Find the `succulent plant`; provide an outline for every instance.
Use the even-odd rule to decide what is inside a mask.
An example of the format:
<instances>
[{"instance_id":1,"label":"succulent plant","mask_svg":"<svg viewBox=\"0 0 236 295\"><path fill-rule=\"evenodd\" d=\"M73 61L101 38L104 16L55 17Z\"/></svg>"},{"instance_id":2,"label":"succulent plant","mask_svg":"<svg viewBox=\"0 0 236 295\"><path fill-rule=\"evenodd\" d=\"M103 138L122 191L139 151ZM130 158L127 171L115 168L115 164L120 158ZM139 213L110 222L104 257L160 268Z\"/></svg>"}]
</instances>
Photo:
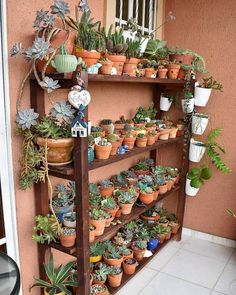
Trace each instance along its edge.
<instances>
[{"instance_id":1,"label":"succulent plant","mask_svg":"<svg viewBox=\"0 0 236 295\"><path fill-rule=\"evenodd\" d=\"M90 256L98 256L103 255L104 251L104 243L100 242L98 242L90 246Z\"/></svg>"},{"instance_id":2,"label":"succulent plant","mask_svg":"<svg viewBox=\"0 0 236 295\"><path fill-rule=\"evenodd\" d=\"M10 51L10 56L12 57L16 57L22 53L22 43L20 42L16 42L12 47Z\"/></svg>"},{"instance_id":3,"label":"succulent plant","mask_svg":"<svg viewBox=\"0 0 236 295\"><path fill-rule=\"evenodd\" d=\"M114 142L119 141L119 136L115 134L108 134L107 139L109 142Z\"/></svg>"},{"instance_id":4,"label":"succulent plant","mask_svg":"<svg viewBox=\"0 0 236 295\"><path fill-rule=\"evenodd\" d=\"M124 54L128 47L128 46L125 42L123 35L123 29L121 28L116 28L115 32L113 34L112 32L113 26L111 25L108 31L107 38L107 48L110 53L115 54Z\"/></svg>"},{"instance_id":5,"label":"succulent plant","mask_svg":"<svg viewBox=\"0 0 236 295\"><path fill-rule=\"evenodd\" d=\"M117 275L123 272L122 268L118 266L110 266L109 269L109 274L115 276L113 275Z\"/></svg>"},{"instance_id":6,"label":"succulent plant","mask_svg":"<svg viewBox=\"0 0 236 295\"><path fill-rule=\"evenodd\" d=\"M35 127L35 129L38 135L44 138L49 138L56 139L70 136L70 129L61 128L53 119L47 116L46 116L41 119L41 120Z\"/></svg>"},{"instance_id":7,"label":"succulent plant","mask_svg":"<svg viewBox=\"0 0 236 295\"><path fill-rule=\"evenodd\" d=\"M138 249L142 250L146 250L147 246L147 242L145 241L137 241L139 240L135 241L132 243L132 247Z\"/></svg>"},{"instance_id":8,"label":"succulent plant","mask_svg":"<svg viewBox=\"0 0 236 295\"><path fill-rule=\"evenodd\" d=\"M32 47L27 48L23 53L25 59L29 61L38 59L43 60L45 56L46 56L52 52L53 50L54 49L50 48L50 42L47 41L46 42L44 37L41 38L37 36L33 43Z\"/></svg>"},{"instance_id":9,"label":"succulent plant","mask_svg":"<svg viewBox=\"0 0 236 295\"><path fill-rule=\"evenodd\" d=\"M118 250L118 249L115 245L111 244L109 244L106 249L105 253L104 254L105 257L109 259L119 259L123 256L122 255Z\"/></svg>"},{"instance_id":10,"label":"succulent plant","mask_svg":"<svg viewBox=\"0 0 236 295\"><path fill-rule=\"evenodd\" d=\"M118 202L121 204L131 204L135 202L135 196L127 192L122 192L121 195L118 196Z\"/></svg>"},{"instance_id":11,"label":"succulent plant","mask_svg":"<svg viewBox=\"0 0 236 295\"><path fill-rule=\"evenodd\" d=\"M110 197L105 197L107 198L102 199L101 204L102 208L107 209L114 209L118 206L117 205L115 201L114 198Z\"/></svg>"},{"instance_id":12,"label":"succulent plant","mask_svg":"<svg viewBox=\"0 0 236 295\"><path fill-rule=\"evenodd\" d=\"M48 15L49 11L45 11L42 9L36 12L36 18L34 22L33 23L33 28L36 28L34 29L39 30L41 28L45 28L52 27L55 20L55 19L52 15Z\"/></svg>"},{"instance_id":13,"label":"succulent plant","mask_svg":"<svg viewBox=\"0 0 236 295\"><path fill-rule=\"evenodd\" d=\"M112 120L110 119L105 119L101 120L100 124L103 125L108 125L112 124Z\"/></svg>"},{"instance_id":14,"label":"succulent plant","mask_svg":"<svg viewBox=\"0 0 236 295\"><path fill-rule=\"evenodd\" d=\"M102 146L107 146L112 144L106 140L108 139L103 139L105 138L102 139L96 144Z\"/></svg>"},{"instance_id":15,"label":"succulent plant","mask_svg":"<svg viewBox=\"0 0 236 295\"><path fill-rule=\"evenodd\" d=\"M63 19L64 19L66 14L70 13L69 6L70 5L63 0L54 0L54 4L50 7L51 9L51 13L54 14L55 14Z\"/></svg>"},{"instance_id":16,"label":"succulent plant","mask_svg":"<svg viewBox=\"0 0 236 295\"><path fill-rule=\"evenodd\" d=\"M67 101L63 100L61 100L61 101L53 105L53 106L50 111L50 115L58 121L63 121L69 124L71 123L74 118L74 114L76 111Z\"/></svg>"},{"instance_id":17,"label":"succulent plant","mask_svg":"<svg viewBox=\"0 0 236 295\"><path fill-rule=\"evenodd\" d=\"M44 77L43 81L40 82L40 86L44 89L49 93L53 92L52 91L61 87L59 84L59 80L54 80L51 78L47 76L45 77Z\"/></svg>"},{"instance_id":18,"label":"succulent plant","mask_svg":"<svg viewBox=\"0 0 236 295\"><path fill-rule=\"evenodd\" d=\"M90 211L90 218L96 220L101 220L109 218L110 216L107 212L102 209L94 208L93 207Z\"/></svg>"},{"instance_id":19,"label":"succulent plant","mask_svg":"<svg viewBox=\"0 0 236 295\"><path fill-rule=\"evenodd\" d=\"M90 183L89 186L89 194L92 195L98 195L99 197L100 193L100 192L98 188L97 184L93 183Z\"/></svg>"},{"instance_id":20,"label":"succulent plant","mask_svg":"<svg viewBox=\"0 0 236 295\"><path fill-rule=\"evenodd\" d=\"M66 227L62 228L61 236L62 234L64 236L65 234L65 236L70 235L74 235L76 232L77 231L73 228L67 228Z\"/></svg>"},{"instance_id":21,"label":"succulent plant","mask_svg":"<svg viewBox=\"0 0 236 295\"><path fill-rule=\"evenodd\" d=\"M110 180L106 179L101 181L100 180L99 184L101 187L106 188L113 186L113 184Z\"/></svg>"},{"instance_id":22,"label":"succulent plant","mask_svg":"<svg viewBox=\"0 0 236 295\"><path fill-rule=\"evenodd\" d=\"M19 110L16 115L16 122L18 125L22 130L29 129L37 124L37 119L39 116L39 114L34 112L34 109L21 109L23 110Z\"/></svg>"},{"instance_id":23,"label":"succulent plant","mask_svg":"<svg viewBox=\"0 0 236 295\"><path fill-rule=\"evenodd\" d=\"M88 2L87 0L80 0L80 2L78 6L80 10L80 11L85 12L86 12L90 11L89 7Z\"/></svg>"}]
</instances>

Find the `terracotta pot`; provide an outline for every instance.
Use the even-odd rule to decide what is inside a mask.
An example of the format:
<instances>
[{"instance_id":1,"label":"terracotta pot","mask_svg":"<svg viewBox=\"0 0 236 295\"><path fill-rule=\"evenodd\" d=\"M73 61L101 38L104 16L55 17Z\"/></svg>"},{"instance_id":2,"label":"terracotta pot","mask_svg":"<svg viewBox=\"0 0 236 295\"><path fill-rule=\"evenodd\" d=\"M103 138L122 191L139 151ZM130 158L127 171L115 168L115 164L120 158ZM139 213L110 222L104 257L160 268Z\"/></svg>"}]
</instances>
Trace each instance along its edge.
<instances>
[{"instance_id":1,"label":"terracotta pot","mask_svg":"<svg viewBox=\"0 0 236 295\"><path fill-rule=\"evenodd\" d=\"M112 196L112 194L114 190L114 186L113 185L108 187L103 187L99 186L99 190L102 197L111 196Z\"/></svg>"},{"instance_id":2,"label":"terracotta pot","mask_svg":"<svg viewBox=\"0 0 236 295\"><path fill-rule=\"evenodd\" d=\"M93 230L89 230L89 241L90 243L94 242L95 238L96 228Z\"/></svg>"},{"instance_id":3,"label":"terracotta pot","mask_svg":"<svg viewBox=\"0 0 236 295\"><path fill-rule=\"evenodd\" d=\"M130 275L134 274L137 266L137 262L134 258L134 263L132 264L127 264L125 261L124 259L123 265L122 263L123 269L125 274Z\"/></svg>"},{"instance_id":4,"label":"terracotta pot","mask_svg":"<svg viewBox=\"0 0 236 295\"><path fill-rule=\"evenodd\" d=\"M166 234L158 234L158 237L160 244L164 244L163 243L165 240Z\"/></svg>"},{"instance_id":5,"label":"terracotta pot","mask_svg":"<svg viewBox=\"0 0 236 295\"><path fill-rule=\"evenodd\" d=\"M131 213L133 205L134 204L119 204L120 208L121 208L121 212L123 215L127 215Z\"/></svg>"},{"instance_id":6,"label":"terracotta pot","mask_svg":"<svg viewBox=\"0 0 236 295\"><path fill-rule=\"evenodd\" d=\"M95 278L93 278L93 284L104 285L106 281L107 280L102 281L98 280Z\"/></svg>"},{"instance_id":7,"label":"terracotta pot","mask_svg":"<svg viewBox=\"0 0 236 295\"><path fill-rule=\"evenodd\" d=\"M68 54L72 54L73 52L74 46L74 42L76 35L76 33L72 31L70 31L69 38L68 37L68 32L63 30L62 30L56 34L51 40L50 43L51 43L51 47L55 49L56 48L57 48L61 45L65 43L65 47L67 51Z\"/></svg>"},{"instance_id":8,"label":"terracotta pot","mask_svg":"<svg viewBox=\"0 0 236 295\"><path fill-rule=\"evenodd\" d=\"M164 129L160 130L160 132L159 139L162 140L168 140L169 138L170 129Z\"/></svg>"},{"instance_id":9,"label":"terracotta pot","mask_svg":"<svg viewBox=\"0 0 236 295\"><path fill-rule=\"evenodd\" d=\"M126 124L120 123L115 123L114 126L116 130L123 130L125 125Z\"/></svg>"},{"instance_id":10,"label":"terracotta pot","mask_svg":"<svg viewBox=\"0 0 236 295\"><path fill-rule=\"evenodd\" d=\"M110 266L117 266L121 267L121 265L123 261L123 257L122 257L119 259L109 259L105 257L107 256L103 255L103 259L106 264Z\"/></svg>"},{"instance_id":11,"label":"terracotta pot","mask_svg":"<svg viewBox=\"0 0 236 295\"><path fill-rule=\"evenodd\" d=\"M112 145L102 146L95 144L95 155L97 159L108 159L110 155L112 147Z\"/></svg>"},{"instance_id":12,"label":"terracotta pot","mask_svg":"<svg viewBox=\"0 0 236 295\"><path fill-rule=\"evenodd\" d=\"M168 240L171 238L171 232L172 234L171 230L169 233L166 233L165 239Z\"/></svg>"},{"instance_id":13,"label":"terracotta pot","mask_svg":"<svg viewBox=\"0 0 236 295\"><path fill-rule=\"evenodd\" d=\"M111 214L111 215L113 218L114 219L118 210L119 210L119 209L118 205L116 208L112 209L103 209L110 214Z\"/></svg>"},{"instance_id":14,"label":"terracotta pot","mask_svg":"<svg viewBox=\"0 0 236 295\"><path fill-rule=\"evenodd\" d=\"M162 223L160 224L164 227L167 227L169 225L169 221L168 221L164 223Z\"/></svg>"},{"instance_id":15,"label":"terracotta pot","mask_svg":"<svg viewBox=\"0 0 236 295\"><path fill-rule=\"evenodd\" d=\"M147 139L147 145L149 146L154 144L156 140L155 136L148 136Z\"/></svg>"},{"instance_id":16,"label":"terracotta pot","mask_svg":"<svg viewBox=\"0 0 236 295\"><path fill-rule=\"evenodd\" d=\"M122 75L124 64L125 60L126 62L126 57L122 55L108 55L107 58L113 62L113 67L116 68L117 72L117 75Z\"/></svg>"},{"instance_id":17,"label":"terracotta pot","mask_svg":"<svg viewBox=\"0 0 236 295\"><path fill-rule=\"evenodd\" d=\"M116 213L115 217L118 218L120 218L122 214L122 210L120 208Z\"/></svg>"},{"instance_id":18,"label":"terracotta pot","mask_svg":"<svg viewBox=\"0 0 236 295\"><path fill-rule=\"evenodd\" d=\"M178 75L178 79L184 80L185 79L186 71L180 68Z\"/></svg>"},{"instance_id":19,"label":"terracotta pot","mask_svg":"<svg viewBox=\"0 0 236 295\"><path fill-rule=\"evenodd\" d=\"M141 192L139 196L140 201L145 204L149 204L153 202L154 199L153 198L154 193L143 193Z\"/></svg>"},{"instance_id":20,"label":"terracotta pot","mask_svg":"<svg viewBox=\"0 0 236 295\"><path fill-rule=\"evenodd\" d=\"M159 189L156 190L152 193L154 193L153 198L154 201L157 200L159 193Z\"/></svg>"},{"instance_id":21,"label":"terracotta pot","mask_svg":"<svg viewBox=\"0 0 236 295\"><path fill-rule=\"evenodd\" d=\"M61 235L60 238L60 242L62 246L67 247L73 247L75 244L76 234L72 234L70 235Z\"/></svg>"},{"instance_id":22,"label":"terracotta pot","mask_svg":"<svg viewBox=\"0 0 236 295\"><path fill-rule=\"evenodd\" d=\"M36 67L38 72L42 73L44 67L47 62L47 60L43 59L44 60L40 60L38 59L36 63ZM45 74L50 74L55 73L55 69L50 65L52 64L49 64L46 69Z\"/></svg>"},{"instance_id":23,"label":"terracotta pot","mask_svg":"<svg viewBox=\"0 0 236 295\"><path fill-rule=\"evenodd\" d=\"M90 272L90 286L92 286L93 280L93 276Z\"/></svg>"},{"instance_id":24,"label":"terracotta pot","mask_svg":"<svg viewBox=\"0 0 236 295\"><path fill-rule=\"evenodd\" d=\"M48 159L48 164L64 164L70 162L72 158L72 153L74 145L74 139L72 138L63 138L61 139L47 139L48 152L47 161ZM36 141L39 146L45 146L46 142L46 138L38 137Z\"/></svg>"},{"instance_id":25,"label":"terracotta pot","mask_svg":"<svg viewBox=\"0 0 236 295\"><path fill-rule=\"evenodd\" d=\"M175 184L178 184L179 182L180 176L178 176L180 175L176 176L175 180Z\"/></svg>"},{"instance_id":26,"label":"terracotta pot","mask_svg":"<svg viewBox=\"0 0 236 295\"><path fill-rule=\"evenodd\" d=\"M137 136L136 141L136 146L139 147L146 147L147 143L147 137L142 138L138 138Z\"/></svg>"},{"instance_id":27,"label":"terracotta pot","mask_svg":"<svg viewBox=\"0 0 236 295\"><path fill-rule=\"evenodd\" d=\"M110 75L111 73L112 68L113 64L113 62L109 61L103 61L102 63L101 61L102 67L100 68L101 74L106 75Z\"/></svg>"},{"instance_id":28,"label":"terracotta pot","mask_svg":"<svg viewBox=\"0 0 236 295\"><path fill-rule=\"evenodd\" d=\"M176 61L183 64L187 65L191 65L193 61L193 56L190 54L171 54L169 55L170 61Z\"/></svg>"},{"instance_id":29,"label":"terracotta pot","mask_svg":"<svg viewBox=\"0 0 236 295\"><path fill-rule=\"evenodd\" d=\"M121 142L119 141L115 141L117 142L111 142L112 147L111 152L110 156L111 155L116 155L117 153L118 147L122 146L121 145Z\"/></svg>"},{"instance_id":30,"label":"terracotta pot","mask_svg":"<svg viewBox=\"0 0 236 295\"><path fill-rule=\"evenodd\" d=\"M109 227L113 219L114 219L112 215L109 216L111 217L106 219L105 227Z\"/></svg>"},{"instance_id":31,"label":"terracotta pot","mask_svg":"<svg viewBox=\"0 0 236 295\"><path fill-rule=\"evenodd\" d=\"M174 183L174 180L169 180L167 183L167 190L170 191L174 185L175 181Z\"/></svg>"},{"instance_id":32,"label":"terracotta pot","mask_svg":"<svg viewBox=\"0 0 236 295\"><path fill-rule=\"evenodd\" d=\"M158 69L157 75L158 73L158 78L161 79L167 78L167 75L168 69L162 68L164 69Z\"/></svg>"},{"instance_id":33,"label":"terracotta pot","mask_svg":"<svg viewBox=\"0 0 236 295\"><path fill-rule=\"evenodd\" d=\"M137 63L138 65L139 59L135 58L129 58L131 59L126 59L125 64L124 62L123 72L124 74L128 74L129 76L136 77Z\"/></svg>"},{"instance_id":34,"label":"terracotta pot","mask_svg":"<svg viewBox=\"0 0 236 295\"><path fill-rule=\"evenodd\" d=\"M95 228L95 236L101 236L104 232L106 223L106 219L98 220L96 220L90 219L90 223L94 226L95 226L96 230Z\"/></svg>"},{"instance_id":35,"label":"terracotta pot","mask_svg":"<svg viewBox=\"0 0 236 295\"><path fill-rule=\"evenodd\" d=\"M176 234L178 231L180 227L180 225L176 223L170 223L169 225L171 226L171 230L172 234Z\"/></svg>"},{"instance_id":36,"label":"terracotta pot","mask_svg":"<svg viewBox=\"0 0 236 295\"><path fill-rule=\"evenodd\" d=\"M101 124L100 126L103 130L105 133L105 135L109 134L114 132L114 126L112 122L111 124L107 125L105 125Z\"/></svg>"},{"instance_id":37,"label":"terracotta pot","mask_svg":"<svg viewBox=\"0 0 236 295\"><path fill-rule=\"evenodd\" d=\"M145 77L148 78L152 78L152 75L156 74L156 70L153 68L146 68L145 71Z\"/></svg>"},{"instance_id":38,"label":"terracotta pot","mask_svg":"<svg viewBox=\"0 0 236 295\"><path fill-rule=\"evenodd\" d=\"M127 255L123 255L123 261L127 260L125 259L133 258L133 250L130 249L131 253Z\"/></svg>"},{"instance_id":39,"label":"terracotta pot","mask_svg":"<svg viewBox=\"0 0 236 295\"><path fill-rule=\"evenodd\" d=\"M145 250L138 249L136 248L132 248L134 253L134 257L137 261L141 261L143 259L145 252Z\"/></svg>"},{"instance_id":40,"label":"terracotta pot","mask_svg":"<svg viewBox=\"0 0 236 295\"><path fill-rule=\"evenodd\" d=\"M130 150L134 148L134 144L136 139L135 137L124 137L123 144L128 146L129 150Z\"/></svg>"},{"instance_id":41,"label":"terracotta pot","mask_svg":"<svg viewBox=\"0 0 236 295\"><path fill-rule=\"evenodd\" d=\"M172 127L170 130L169 134L169 138L176 138L178 129L178 127Z\"/></svg>"},{"instance_id":42,"label":"terracotta pot","mask_svg":"<svg viewBox=\"0 0 236 295\"><path fill-rule=\"evenodd\" d=\"M178 78L178 74L180 69L180 65L174 64L169 64L168 67L168 78L172 79L176 79Z\"/></svg>"},{"instance_id":43,"label":"terracotta pot","mask_svg":"<svg viewBox=\"0 0 236 295\"><path fill-rule=\"evenodd\" d=\"M107 295L108 293L107 287L104 285L103 285L105 289L104 290L103 292L98 292L100 293L97 292L92 294L97 295ZM96 286L96 284L91 285L94 286Z\"/></svg>"},{"instance_id":44,"label":"terracotta pot","mask_svg":"<svg viewBox=\"0 0 236 295\"><path fill-rule=\"evenodd\" d=\"M142 214L140 217L141 217L141 219L149 221L158 221L160 219L160 215L153 216L149 217Z\"/></svg>"},{"instance_id":45,"label":"terracotta pot","mask_svg":"<svg viewBox=\"0 0 236 295\"><path fill-rule=\"evenodd\" d=\"M115 287L115 288L120 286L121 285L122 275L123 277L123 272L119 273L121 274L113 275L109 274L108 277L108 282L109 286L114 287Z\"/></svg>"},{"instance_id":46,"label":"terracotta pot","mask_svg":"<svg viewBox=\"0 0 236 295\"><path fill-rule=\"evenodd\" d=\"M160 195L165 194L167 192L168 188L167 189L167 184L163 185L160 185L158 186L159 192Z\"/></svg>"},{"instance_id":47,"label":"terracotta pot","mask_svg":"<svg viewBox=\"0 0 236 295\"><path fill-rule=\"evenodd\" d=\"M75 47L75 54L77 57L81 57L86 65L89 67L92 65L96 64L101 56L101 53L94 51L96 52L90 51L86 51L78 47Z\"/></svg>"}]
</instances>

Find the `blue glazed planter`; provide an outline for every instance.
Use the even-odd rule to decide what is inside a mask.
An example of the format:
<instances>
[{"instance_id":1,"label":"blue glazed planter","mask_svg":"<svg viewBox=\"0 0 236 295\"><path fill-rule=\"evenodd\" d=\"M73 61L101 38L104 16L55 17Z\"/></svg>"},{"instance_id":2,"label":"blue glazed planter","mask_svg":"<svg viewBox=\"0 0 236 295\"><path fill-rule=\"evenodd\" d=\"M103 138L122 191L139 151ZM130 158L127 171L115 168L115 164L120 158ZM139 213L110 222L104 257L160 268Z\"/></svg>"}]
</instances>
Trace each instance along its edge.
<instances>
[{"instance_id":1,"label":"blue glazed planter","mask_svg":"<svg viewBox=\"0 0 236 295\"><path fill-rule=\"evenodd\" d=\"M157 247L159 243L160 242L156 239L150 239L147 244L147 249L150 251L154 251Z\"/></svg>"},{"instance_id":2,"label":"blue glazed planter","mask_svg":"<svg viewBox=\"0 0 236 295\"><path fill-rule=\"evenodd\" d=\"M91 164L94 160L94 151L92 147L89 147L88 150L88 163Z\"/></svg>"}]
</instances>

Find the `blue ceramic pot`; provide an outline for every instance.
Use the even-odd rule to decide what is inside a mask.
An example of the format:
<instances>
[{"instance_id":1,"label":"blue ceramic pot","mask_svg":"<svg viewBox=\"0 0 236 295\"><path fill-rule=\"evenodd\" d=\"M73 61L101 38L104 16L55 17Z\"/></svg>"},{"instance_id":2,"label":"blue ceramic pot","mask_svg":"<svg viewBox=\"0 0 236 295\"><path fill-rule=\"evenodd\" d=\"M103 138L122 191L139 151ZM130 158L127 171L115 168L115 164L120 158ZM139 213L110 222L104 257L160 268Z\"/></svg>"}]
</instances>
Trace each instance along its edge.
<instances>
[{"instance_id":1,"label":"blue ceramic pot","mask_svg":"<svg viewBox=\"0 0 236 295\"><path fill-rule=\"evenodd\" d=\"M154 251L157 247L159 243L160 242L156 239L150 239L147 244L147 249L150 251Z\"/></svg>"},{"instance_id":2,"label":"blue ceramic pot","mask_svg":"<svg viewBox=\"0 0 236 295\"><path fill-rule=\"evenodd\" d=\"M94 160L94 151L92 147L88 147L88 162L89 164L93 162Z\"/></svg>"}]
</instances>

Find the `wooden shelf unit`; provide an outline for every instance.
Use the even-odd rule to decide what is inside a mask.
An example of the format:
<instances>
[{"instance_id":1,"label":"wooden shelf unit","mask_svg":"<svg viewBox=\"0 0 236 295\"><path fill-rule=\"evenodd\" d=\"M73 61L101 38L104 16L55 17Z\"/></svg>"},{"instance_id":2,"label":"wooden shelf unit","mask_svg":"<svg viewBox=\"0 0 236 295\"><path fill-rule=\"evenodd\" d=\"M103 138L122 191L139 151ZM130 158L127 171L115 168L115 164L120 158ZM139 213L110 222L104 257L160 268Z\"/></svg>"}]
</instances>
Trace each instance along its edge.
<instances>
[{"instance_id":1,"label":"wooden shelf unit","mask_svg":"<svg viewBox=\"0 0 236 295\"><path fill-rule=\"evenodd\" d=\"M107 228L102 236L96 238L96 242L112 238L123 225L136 218L147 209L153 207L155 203L177 192L179 193L177 198L178 204L176 214L180 224L180 229L178 233L172 237L177 240L181 239L185 202L184 180L188 169L188 147L184 145L181 137L164 141L158 140L154 145L143 148L136 148L122 155L111 156L108 160L94 160L93 164L88 165L88 143L87 138L75 138L74 156L75 162L68 165L62 166L49 166L49 174L56 177L69 180L74 180L76 189L75 205L76 217L76 230L77 234L76 247L66 248L57 243L52 243L48 246L44 245L38 245L39 251L39 261L40 277L44 276L43 264L53 248L77 258L79 287L78 294L89 295L90 293L89 275L90 271L89 264L89 216L88 171L96 169L117 162L148 151L150 152L150 156L156 163L157 153L157 149L169 145L174 145L179 144L183 145L182 166L180 183L170 191L163 195L158 196L158 200L145 207L141 207L135 206L130 214L119 218L122 223ZM184 87L185 83L183 80L140 78L121 76L87 75L89 74L82 72L81 77L85 82L86 89L90 83L144 83L152 85L153 89L153 99L156 107L159 111L160 94L166 89L170 89L173 91L178 91ZM37 83L33 76L30 81L31 105L42 117L45 113L45 102L43 98L44 92ZM36 214L48 214L48 188L47 183L39 183L35 185L35 192ZM72 75L58 74L49 75L51 78L59 80L61 88L69 88L76 84L77 72ZM122 284L119 288L109 288L110 294L115 294L132 276L123 275ZM152 257L142 260L137 269L138 271L153 258ZM158 247L155 255L169 242L167 241ZM157 115L161 116L160 110ZM88 119L88 112L85 117Z\"/></svg>"}]
</instances>

